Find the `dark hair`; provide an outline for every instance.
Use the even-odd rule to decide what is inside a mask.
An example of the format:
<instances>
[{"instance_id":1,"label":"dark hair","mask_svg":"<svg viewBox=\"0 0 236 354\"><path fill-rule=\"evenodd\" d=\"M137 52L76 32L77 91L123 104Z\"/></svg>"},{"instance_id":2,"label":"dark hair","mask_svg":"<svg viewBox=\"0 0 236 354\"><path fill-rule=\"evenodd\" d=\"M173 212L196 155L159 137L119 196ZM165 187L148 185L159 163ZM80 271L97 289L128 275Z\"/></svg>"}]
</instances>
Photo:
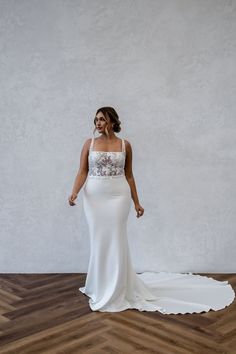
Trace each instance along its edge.
<instances>
[{"instance_id":1,"label":"dark hair","mask_svg":"<svg viewBox=\"0 0 236 354\"><path fill-rule=\"evenodd\" d=\"M113 107L105 106L107 107L102 107L98 109L95 116L100 112L102 112L105 117L109 116L111 121L113 124L113 131L118 133L119 132L121 131L121 126L120 128L121 123L119 119L119 117L117 113ZM94 120L94 124L96 125L95 121L95 117Z\"/></svg>"}]
</instances>

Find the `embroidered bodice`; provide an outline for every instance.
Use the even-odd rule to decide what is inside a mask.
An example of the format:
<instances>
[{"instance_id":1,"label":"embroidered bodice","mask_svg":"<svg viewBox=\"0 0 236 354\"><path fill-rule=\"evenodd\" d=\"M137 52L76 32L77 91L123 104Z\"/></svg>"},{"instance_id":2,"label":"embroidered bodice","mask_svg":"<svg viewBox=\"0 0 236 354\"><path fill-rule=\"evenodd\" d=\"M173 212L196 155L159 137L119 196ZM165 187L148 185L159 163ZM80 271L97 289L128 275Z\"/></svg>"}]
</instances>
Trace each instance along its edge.
<instances>
[{"instance_id":1,"label":"embroidered bodice","mask_svg":"<svg viewBox=\"0 0 236 354\"><path fill-rule=\"evenodd\" d=\"M117 152L95 151L93 150L94 138L93 136L90 146L88 161L89 166L88 177L102 177L107 178L123 176L124 174L125 161L126 155L124 139L122 139L122 151Z\"/></svg>"}]
</instances>

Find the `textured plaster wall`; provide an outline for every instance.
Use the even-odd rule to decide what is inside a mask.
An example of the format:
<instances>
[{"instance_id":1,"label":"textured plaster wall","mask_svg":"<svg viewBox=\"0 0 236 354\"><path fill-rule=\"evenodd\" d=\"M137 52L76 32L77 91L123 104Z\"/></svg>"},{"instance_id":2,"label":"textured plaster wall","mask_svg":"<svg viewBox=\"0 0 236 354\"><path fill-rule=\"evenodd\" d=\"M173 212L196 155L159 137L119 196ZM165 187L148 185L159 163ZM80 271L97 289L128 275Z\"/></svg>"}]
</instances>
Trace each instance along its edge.
<instances>
[{"instance_id":1,"label":"textured plaster wall","mask_svg":"<svg viewBox=\"0 0 236 354\"><path fill-rule=\"evenodd\" d=\"M86 272L89 259L88 229L83 211L81 189L76 206L70 207L67 201L79 166L80 154L84 141L92 136L93 118L97 108L103 105L110 105L116 108L122 122L122 131L117 135L128 140L133 147L133 170L140 201L145 210L144 217L137 219L133 205L130 212L127 231L133 263L136 271L235 272L236 228L236 195L235 191L236 171L236 110L235 106L236 88L236 1L214 0L93 0L87 1L77 0L0 0L0 58L1 90L0 111L1 115L0 252L0 272Z\"/></svg>"}]
</instances>

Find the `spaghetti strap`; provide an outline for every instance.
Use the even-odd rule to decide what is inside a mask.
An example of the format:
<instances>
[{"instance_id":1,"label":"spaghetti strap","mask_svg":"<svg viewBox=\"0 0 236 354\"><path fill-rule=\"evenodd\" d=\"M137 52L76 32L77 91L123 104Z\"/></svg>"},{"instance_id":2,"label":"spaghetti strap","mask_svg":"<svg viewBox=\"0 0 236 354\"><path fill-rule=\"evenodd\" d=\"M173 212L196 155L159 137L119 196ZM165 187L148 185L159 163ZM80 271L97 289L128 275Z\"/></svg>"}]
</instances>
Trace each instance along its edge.
<instances>
[{"instance_id":1,"label":"spaghetti strap","mask_svg":"<svg viewBox=\"0 0 236 354\"><path fill-rule=\"evenodd\" d=\"M123 138L122 141L122 152L125 152L125 143Z\"/></svg>"},{"instance_id":2,"label":"spaghetti strap","mask_svg":"<svg viewBox=\"0 0 236 354\"><path fill-rule=\"evenodd\" d=\"M94 138L93 136L90 144L90 150L92 151L94 143Z\"/></svg>"}]
</instances>

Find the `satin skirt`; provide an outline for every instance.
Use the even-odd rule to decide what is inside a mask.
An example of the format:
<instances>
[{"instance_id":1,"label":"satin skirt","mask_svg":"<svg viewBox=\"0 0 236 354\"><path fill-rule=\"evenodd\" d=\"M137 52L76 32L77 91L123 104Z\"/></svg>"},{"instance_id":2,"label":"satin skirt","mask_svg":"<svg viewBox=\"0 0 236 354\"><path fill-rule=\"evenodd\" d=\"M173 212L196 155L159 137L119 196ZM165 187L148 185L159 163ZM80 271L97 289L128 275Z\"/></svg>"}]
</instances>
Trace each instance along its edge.
<instances>
[{"instance_id":1,"label":"satin skirt","mask_svg":"<svg viewBox=\"0 0 236 354\"><path fill-rule=\"evenodd\" d=\"M125 175L112 177L94 177L88 176L83 189L83 207L89 230L90 256L85 286L78 289L89 297L89 305L92 311L109 312L118 312L130 309L135 309L141 311L158 311L164 314L178 314L206 312L210 310L219 310L231 304L235 297L235 293L228 281L218 281L212 278L191 273L152 272L136 273L132 265L127 234L127 222L132 202L130 188Z\"/></svg>"}]
</instances>

